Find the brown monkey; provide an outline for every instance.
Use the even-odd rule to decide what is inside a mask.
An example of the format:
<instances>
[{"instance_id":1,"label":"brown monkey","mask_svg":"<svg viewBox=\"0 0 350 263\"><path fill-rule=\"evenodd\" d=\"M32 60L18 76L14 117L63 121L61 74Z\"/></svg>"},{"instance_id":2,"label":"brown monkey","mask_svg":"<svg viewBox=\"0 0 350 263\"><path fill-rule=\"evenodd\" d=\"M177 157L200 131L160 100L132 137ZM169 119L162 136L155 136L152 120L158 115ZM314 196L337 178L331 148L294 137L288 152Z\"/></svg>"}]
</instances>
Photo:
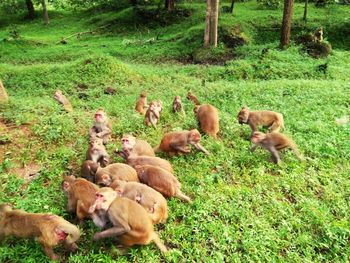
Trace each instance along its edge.
<instances>
[{"instance_id":1,"label":"brown monkey","mask_svg":"<svg viewBox=\"0 0 350 263\"><path fill-rule=\"evenodd\" d=\"M22 210L13 210L8 204L0 204L0 243L6 236L13 236L21 238L29 238L34 237L42 245L46 255L52 260L57 260L58 256L54 253L53 248L62 243L69 251L74 251L78 248L75 242L80 238L80 231L76 226L56 215L39 213L28 213Z\"/></svg>"},{"instance_id":2,"label":"brown monkey","mask_svg":"<svg viewBox=\"0 0 350 263\"><path fill-rule=\"evenodd\" d=\"M88 147L87 153L86 160L91 160L96 163L98 162L99 163L103 166L107 165L109 162L109 156L103 143L102 139L96 137L92 137L90 140L89 149Z\"/></svg>"},{"instance_id":3,"label":"brown monkey","mask_svg":"<svg viewBox=\"0 0 350 263\"><path fill-rule=\"evenodd\" d=\"M313 42L319 42L317 43L323 42L323 28L322 26L318 28L315 32L313 38Z\"/></svg>"},{"instance_id":4,"label":"brown monkey","mask_svg":"<svg viewBox=\"0 0 350 263\"><path fill-rule=\"evenodd\" d=\"M255 144L251 149L252 153L258 147L256 146L260 146L271 153L274 163L278 164L280 160L279 151L289 148L293 150L294 154L296 155L299 160L303 160L303 158L294 142L289 138L285 135L280 133L274 132L265 134L261 132L255 131L251 137L251 141Z\"/></svg>"},{"instance_id":5,"label":"brown monkey","mask_svg":"<svg viewBox=\"0 0 350 263\"><path fill-rule=\"evenodd\" d=\"M135 245L147 245L153 241L162 252L167 252L167 249L158 236L154 231L151 218L144 208L136 202L126 198L121 197L117 197L117 192L108 187L102 187L96 194L95 202L93 206L91 206L89 211L92 213L96 210L100 211L100 214L104 213L107 215L113 226L103 231L95 233L93 238L95 241L109 237L117 237L123 246L129 247ZM105 227L105 222L101 222L101 227Z\"/></svg>"},{"instance_id":6,"label":"brown monkey","mask_svg":"<svg viewBox=\"0 0 350 263\"><path fill-rule=\"evenodd\" d=\"M138 182L139 180L136 172L134 168L126 164L122 163L116 163L108 165L104 168L98 168L95 177L96 183L99 185L109 186L114 180L131 181L133 181Z\"/></svg>"},{"instance_id":7,"label":"brown monkey","mask_svg":"<svg viewBox=\"0 0 350 263\"><path fill-rule=\"evenodd\" d=\"M110 122L106 114L103 109L99 109L95 114L93 125L89 132L90 138L97 137L97 138L101 138L103 140L103 144L106 144L110 138L110 136L112 133L112 127Z\"/></svg>"},{"instance_id":8,"label":"brown monkey","mask_svg":"<svg viewBox=\"0 0 350 263\"><path fill-rule=\"evenodd\" d=\"M77 217L82 225L84 219L91 217L93 219L99 215L93 214L89 214L88 210L90 206L94 203L96 191L99 189L96 185L82 178L76 178L73 176L66 176L62 183L62 189L67 197L68 198L67 209L68 212L76 212Z\"/></svg>"},{"instance_id":9,"label":"brown monkey","mask_svg":"<svg viewBox=\"0 0 350 263\"><path fill-rule=\"evenodd\" d=\"M267 127L269 127L269 131L272 132L278 132L282 127L283 129L284 125L283 115L279 113L271 111L250 111L247 107L243 107L240 112L239 112L237 117L240 124L248 124L252 131L252 135L256 130L257 132L257 127L260 125Z\"/></svg>"},{"instance_id":10,"label":"brown monkey","mask_svg":"<svg viewBox=\"0 0 350 263\"><path fill-rule=\"evenodd\" d=\"M195 105L201 105L201 104L196 96L193 94L192 93L190 90L187 95L187 99L193 101Z\"/></svg>"},{"instance_id":11,"label":"brown monkey","mask_svg":"<svg viewBox=\"0 0 350 263\"><path fill-rule=\"evenodd\" d=\"M203 132L215 138L217 138L217 134L219 131L219 119L218 110L213 106L209 104L206 104L202 105L195 105L194 111L196 115L198 121Z\"/></svg>"},{"instance_id":12,"label":"brown monkey","mask_svg":"<svg viewBox=\"0 0 350 263\"><path fill-rule=\"evenodd\" d=\"M155 101L156 108L159 113L161 113L163 109L163 102L160 100L156 100L158 101Z\"/></svg>"},{"instance_id":13,"label":"brown monkey","mask_svg":"<svg viewBox=\"0 0 350 263\"><path fill-rule=\"evenodd\" d=\"M54 98L61 104L62 104L64 109L68 112L72 112L73 110L72 104L70 102L65 95L64 96L61 90L56 90L55 95L54 93Z\"/></svg>"},{"instance_id":14,"label":"brown monkey","mask_svg":"<svg viewBox=\"0 0 350 263\"><path fill-rule=\"evenodd\" d=\"M89 181L93 183L95 183L95 175L99 167L99 163L96 163L91 160L86 160L88 161L84 161L81 168L81 176Z\"/></svg>"},{"instance_id":15,"label":"brown monkey","mask_svg":"<svg viewBox=\"0 0 350 263\"><path fill-rule=\"evenodd\" d=\"M129 155L136 156L153 156L154 158L155 154L153 148L151 147L149 143L143 140L136 139L134 136L130 135L124 135L121 140L122 146L122 151L116 150L116 153L125 159L127 159Z\"/></svg>"},{"instance_id":16,"label":"brown monkey","mask_svg":"<svg viewBox=\"0 0 350 263\"><path fill-rule=\"evenodd\" d=\"M160 193L148 186L144 184L136 182L127 182L116 180L109 186L117 192L120 197L125 197L134 201L140 204L150 215L154 224L157 224L161 222L165 222L168 216L168 212L167 203L166 199Z\"/></svg>"},{"instance_id":17,"label":"brown monkey","mask_svg":"<svg viewBox=\"0 0 350 263\"><path fill-rule=\"evenodd\" d=\"M182 193L180 189L181 188L181 184L173 174L168 171L156 166L148 165L144 165L140 166L136 166L135 168L138 174L140 181L141 182L151 187L161 193L168 198L173 196L187 202L191 202L190 198Z\"/></svg>"},{"instance_id":18,"label":"brown monkey","mask_svg":"<svg viewBox=\"0 0 350 263\"><path fill-rule=\"evenodd\" d=\"M173 173L173 169L169 161L166 160L158 157L142 156L132 157L134 156L129 156L127 159L127 163L131 166L135 168L135 166L140 165L151 165L159 167L168 171L171 173Z\"/></svg>"},{"instance_id":19,"label":"brown monkey","mask_svg":"<svg viewBox=\"0 0 350 263\"><path fill-rule=\"evenodd\" d=\"M157 128L157 124L159 120L160 116L160 112L162 109L162 107L158 105L158 103L154 101L152 101L149 106L149 107L146 112L145 117L145 123L147 126L151 126L152 125L155 129Z\"/></svg>"},{"instance_id":20,"label":"brown monkey","mask_svg":"<svg viewBox=\"0 0 350 263\"><path fill-rule=\"evenodd\" d=\"M148 107L147 102L147 96L145 92L143 92L145 91L141 92L140 96L137 101L136 103L135 110L141 114L144 115L145 113L145 108L147 108Z\"/></svg>"},{"instance_id":21,"label":"brown monkey","mask_svg":"<svg viewBox=\"0 0 350 263\"><path fill-rule=\"evenodd\" d=\"M188 144L190 144L194 146L198 151L201 151L207 155L209 155L209 153L200 143L201 136L197 129L193 129L189 131L186 130L184 131L166 133L163 137L160 144L156 149L161 151L166 152L171 156L179 154L185 154L190 152L190 147L189 149Z\"/></svg>"}]
</instances>

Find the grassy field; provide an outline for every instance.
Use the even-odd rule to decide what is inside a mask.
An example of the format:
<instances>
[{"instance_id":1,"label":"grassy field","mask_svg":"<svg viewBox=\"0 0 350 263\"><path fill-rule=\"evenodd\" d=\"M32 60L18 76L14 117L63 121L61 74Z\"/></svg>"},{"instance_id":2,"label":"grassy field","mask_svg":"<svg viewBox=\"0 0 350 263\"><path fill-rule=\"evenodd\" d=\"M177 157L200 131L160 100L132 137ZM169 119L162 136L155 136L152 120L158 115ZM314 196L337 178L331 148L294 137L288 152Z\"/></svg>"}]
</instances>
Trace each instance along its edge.
<instances>
[{"instance_id":1,"label":"grassy field","mask_svg":"<svg viewBox=\"0 0 350 263\"><path fill-rule=\"evenodd\" d=\"M252 262L323 262L328 261L345 262L350 260L350 218L349 214L350 190L350 124L338 125L335 119L350 115L350 50L350 10L348 6L333 5L326 9L317 9L310 5L308 24L302 22L303 4L295 4L293 36L312 31L322 24L325 29L325 38L334 48L329 58L315 59L308 56L301 46L294 45L283 51L278 48L279 32L282 10L261 10L255 2L236 3L235 15L221 13L220 29L239 26L249 40L249 44L231 50L220 41L218 49L208 51L210 57L231 57L215 65L191 63L201 49L204 27L205 4L183 4L181 8L188 11L185 16L167 16L163 13L156 19L142 20L142 16L129 8L116 11L50 11L51 23L44 27L40 18L33 21L24 20L22 15L0 15L0 76L11 98L9 105L0 105L0 138L2 142L10 142L0 146L0 202L8 202L19 208L32 212L53 212L74 222L74 217L65 211L66 200L60 188L63 174L79 175L81 164L85 157L88 140L87 134L94 111L102 106L113 120L113 141L107 147L111 155L123 133L131 133L157 146L164 132L198 127L190 103L184 97L191 89L203 103L210 103L219 109L221 129L217 140L203 135L202 143L212 154L207 158L202 152L171 158L159 155L170 160L184 192L195 200L191 206L176 199L169 199L169 220L163 225L157 225L156 229L171 252L162 256L154 245L133 248L125 255L119 255L111 239L92 244L92 235L98 230L90 220L83 226L78 253L69 255L59 249L63 262ZM283 113L285 120L285 133L293 138L306 158L306 162L300 163L291 152L285 152L281 166L272 165L266 151L249 152L249 127L239 125L235 117L242 106L248 106L252 109L268 109ZM39 244L30 240L19 240L12 238L0 246L0 262L43 262L48 261ZM135 113L134 104L142 89L147 91L150 99L161 99L165 106L158 129L145 127L142 117ZM75 110L67 115L52 97L57 88L69 96ZM171 105L174 95L181 95L187 116L172 114ZM18 175L22 167L40 167L40 174L30 182ZM67 39L67 44L59 43L62 37L91 30L95 33ZM104 89L110 86L118 90L116 95L104 95ZM325 72L318 66L327 64ZM265 54L261 53L265 47L269 51ZM114 161L122 161L114 156Z\"/></svg>"}]
</instances>

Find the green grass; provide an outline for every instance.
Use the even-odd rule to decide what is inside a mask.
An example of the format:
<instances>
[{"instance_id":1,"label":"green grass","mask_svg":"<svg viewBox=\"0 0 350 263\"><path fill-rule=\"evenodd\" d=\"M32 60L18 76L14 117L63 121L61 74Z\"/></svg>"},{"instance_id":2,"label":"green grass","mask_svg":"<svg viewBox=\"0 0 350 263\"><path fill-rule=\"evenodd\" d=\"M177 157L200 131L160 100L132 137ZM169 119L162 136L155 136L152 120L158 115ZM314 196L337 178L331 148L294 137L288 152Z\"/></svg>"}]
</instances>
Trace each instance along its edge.
<instances>
[{"instance_id":1,"label":"green grass","mask_svg":"<svg viewBox=\"0 0 350 263\"><path fill-rule=\"evenodd\" d=\"M9 38L11 29L17 28L21 39L0 42L0 75L11 99L10 103L1 107L1 121L14 128L4 131L12 143L0 146L1 157L0 172L0 201L12 203L16 207L32 212L53 212L74 222L74 217L65 211L66 201L60 187L62 176L70 173L78 175L87 147L87 135L94 111L102 105L113 121L113 142L107 146L110 153L118 146L122 133L132 133L156 146L166 131L197 128L190 102L184 98L188 90L192 90L203 103L211 103L219 109L221 127L218 141L203 135L202 144L212 153L208 158L201 153L169 158L182 185L183 192L190 195L195 201L190 206L175 199L169 199L169 218L165 225L155 227L171 251L167 256L161 255L155 245L132 248L127 255L118 255L110 239L94 244L90 241L97 229L90 220L81 229L83 233L77 253L69 255L59 250L66 262L185 262L189 261L240 262L258 261L271 262L317 262L326 261L345 262L350 260L349 242L350 238L349 209L350 125L337 125L335 119L349 114L350 84L348 17L350 13L349 7L335 5L327 9L317 9L310 5L310 16L306 27L301 21L303 9L301 4L296 4L293 35L324 25L326 40L334 46L331 55L325 59L311 59L300 47L295 45L284 51L278 49L278 28L281 20L282 10L260 10L255 2L236 3L236 15L221 14L219 26L230 27L240 23L243 32L251 39L250 44L228 51L222 42L214 53L232 52L234 59L220 65L181 64L202 46L204 21L204 4L181 5L194 11L191 17L174 19L161 26L152 20L144 24L131 9L108 12L52 12L50 26L44 26L40 19L29 22L18 16L0 17L0 39ZM284 114L286 128L284 132L293 138L308 161L301 164L290 151L283 154L281 167L270 163L268 153L258 149L254 154L249 152L249 127L239 125L236 119L237 111L246 105L253 109L270 109ZM0 246L0 262L43 262L48 261L38 243L31 240L19 240L12 238ZM162 99L165 106L158 130L145 127L142 117L134 112L134 103L142 90L147 90L150 99ZM41 165L40 176L29 183L11 173L11 168L32 163ZM68 94L75 110L67 115L53 99L53 92L58 88ZM176 115L170 110L174 95L181 95L187 116ZM97 34L68 39L68 44L55 44L63 37L92 29ZM102 91L109 86L117 88L117 95L107 95ZM318 66L328 62L328 69L324 74ZM264 56L261 52L263 48L270 49ZM109 24L102 31L96 28ZM115 156L113 161L122 161ZM83 92L86 98L80 99Z\"/></svg>"}]
</instances>

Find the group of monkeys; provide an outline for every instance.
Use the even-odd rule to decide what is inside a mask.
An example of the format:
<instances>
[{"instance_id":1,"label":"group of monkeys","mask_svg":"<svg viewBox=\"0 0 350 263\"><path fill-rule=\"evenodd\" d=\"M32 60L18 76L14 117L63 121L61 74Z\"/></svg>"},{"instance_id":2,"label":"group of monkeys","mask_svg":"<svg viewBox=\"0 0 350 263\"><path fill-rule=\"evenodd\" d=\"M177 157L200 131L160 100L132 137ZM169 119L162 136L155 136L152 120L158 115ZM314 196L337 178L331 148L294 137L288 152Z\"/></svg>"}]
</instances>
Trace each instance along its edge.
<instances>
[{"instance_id":1,"label":"group of monkeys","mask_svg":"<svg viewBox=\"0 0 350 263\"><path fill-rule=\"evenodd\" d=\"M168 250L152 227L156 224L163 223L167 220L168 212L166 197L176 197L186 202L191 202L190 198L181 192L181 185L175 176L173 169L169 161L155 156L155 152L162 151L170 156L188 154L191 150L190 145L207 155L211 154L200 144L201 135L197 129L165 133L158 147L152 148L148 142L138 139L131 135L124 135L121 140L122 148L115 153L125 159L126 163L117 163L109 164L109 156L105 147L109 140L112 133L112 128L106 113L100 108L95 114L92 128L89 130L90 142L87 152L86 160L81 167L81 177L77 178L73 175L65 177L62 183L62 188L68 200L67 211L75 213L81 224L88 217L102 230L94 234L93 240L98 240L109 237L116 237L122 246L145 245L154 242L163 253ZM39 213L30 213L20 210L15 210L6 204L0 204L0 243L6 236L27 237L35 237L41 244L47 256L54 260L59 259L52 249L62 243L70 252L77 249L76 241L80 238L80 231L76 226L56 215ZM244 106L237 116L239 124L248 124L252 130L251 141L254 145L250 150L254 151L258 145L269 151L275 163L280 161L279 151L286 148L291 148L299 159L303 159L294 142L279 131L284 125L282 114L271 111L251 111ZM194 103L194 112L203 133L216 138L219 131L219 117L218 110L210 104L201 104L195 95L189 91L186 97ZM146 95L143 91L136 103L135 111L145 115L145 124L156 128L162 109L162 101L152 101L148 106ZM180 96L175 96L173 103L174 112L180 111L184 112ZM257 131L258 126L265 126L270 129L267 134Z\"/></svg>"}]
</instances>

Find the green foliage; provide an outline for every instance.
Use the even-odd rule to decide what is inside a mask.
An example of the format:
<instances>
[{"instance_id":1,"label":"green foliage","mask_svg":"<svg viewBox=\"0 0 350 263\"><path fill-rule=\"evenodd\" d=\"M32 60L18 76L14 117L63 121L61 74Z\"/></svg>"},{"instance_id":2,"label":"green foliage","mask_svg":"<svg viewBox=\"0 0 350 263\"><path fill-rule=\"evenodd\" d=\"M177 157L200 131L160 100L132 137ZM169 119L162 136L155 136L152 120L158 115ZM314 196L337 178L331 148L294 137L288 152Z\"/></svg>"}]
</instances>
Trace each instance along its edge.
<instances>
[{"instance_id":1,"label":"green foliage","mask_svg":"<svg viewBox=\"0 0 350 263\"><path fill-rule=\"evenodd\" d=\"M157 145L164 133L175 130L199 128L192 112L193 104L184 98L191 89L203 103L209 103L217 107L220 113L220 131L218 140L203 135L201 143L212 153L208 157L194 151L186 156L169 157L158 155L171 161L184 192L193 198L193 204L189 205L173 198L168 200L169 218L166 224L154 227L171 250L168 255L161 255L154 244L133 247L124 256L117 253L113 239L96 243L90 242L97 229L90 220L81 229L83 233L77 253L67 254L61 248L57 251L62 257L62 262L280 262L345 262L349 260L350 219L349 212L350 183L349 176L350 146L348 142L350 134L349 123L337 124L336 119L349 116L349 46L347 30L349 10L336 4L329 9L316 9L311 5L307 26L302 27L303 4L295 4L295 21L293 34L311 32L320 25L324 26L326 40L332 44L333 50L327 58L313 59L299 46L292 46L286 50L279 50L278 44L281 10L260 11L256 2L235 3L235 15L220 13L220 28L229 30L240 24L239 33L249 39L245 45L228 48L221 38L218 49L202 49L205 7L203 3L181 5L182 10L191 10L191 15L176 18L174 23L163 23L156 19L143 23L132 8L109 12L93 11L83 12L53 11L50 24L44 27L40 18L30 21L22 21L20 16L0 16L0 39L11 38L11 29L15 27L21 37L0 42L0 76L10 96L10 103L0 107L1 128L6 131L0 140L7 142L0 149L2 156L0 166L0 202L8 202L19 208L32 212L53 212L74 223L74 215L68 215L65 209L66 200L60 188L62 176L66 174L80 175L80 166L85 157L93 112L101 106L105 109L113 123L113 140L106 146L110 155L120 145L119 140L124 133L131 133L150 142L152 146ZM269 162L270 155L262 150L250 153L249 126L237 124L236 116L241 106L249 106L252 110L265 109L281 112L286 120L284 132L293 138L306 158L304 163L299 162L291 152L283 153L281 166L277 166ZM31 240L9 238L0 247L0 262L46 262L47 258L38 243ZM159 126L155 129L146 127L141 116L134 111L135 101L142 90L147 91L149 100L162 99L164 106ZM42 168L35 179L27 181L15 174L13 169L32 162L37 164ZM67 114L52 96L56 89L61 89L72 103L74 111ZM175 95L182 97L186 115L174 114L170 106ZM62 37L94 29L95 34L68 39L65 45L59 43ZM104 94L104 89L110 85L118 91L115 95ZM113 155L114 161L122 161Z\"/></svg>"},{"instance_id":2,"label":"green foliage","mask_svg":"<svg viewBox=\"0 0 350 263\"><path fill-rule=\"evenodd\" d=\"M2 0L0 3L0 11L3 11L3 13L10 14L15 14L21 12L26 9L25 2L24 0Z\"/></svg>"},{"instance_id":3,"label":"green foliage","mask_svg":"<svg viewBox=\"0 0 350 263\"><path fill-rule=\"evenodd\" d=\"M283 6L283 2L280 0L257 0L258 3L261 8L266 9L277 9L282 6Z\"/></svg>"}]
</instances>

